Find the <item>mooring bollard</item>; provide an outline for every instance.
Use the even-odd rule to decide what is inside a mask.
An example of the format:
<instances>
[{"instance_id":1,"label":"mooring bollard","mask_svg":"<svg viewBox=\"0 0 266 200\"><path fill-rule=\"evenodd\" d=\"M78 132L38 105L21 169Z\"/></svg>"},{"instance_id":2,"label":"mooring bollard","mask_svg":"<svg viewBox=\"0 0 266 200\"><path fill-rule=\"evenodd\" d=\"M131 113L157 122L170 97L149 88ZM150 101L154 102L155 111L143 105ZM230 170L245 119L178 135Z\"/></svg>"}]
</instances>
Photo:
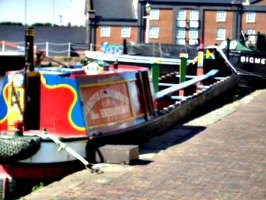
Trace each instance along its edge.
<instances>
[{"instance_id":1,"label":"mooring bollard","mask_svg":"<svg viewBox=\"0 0 266 200\"><path fill-rule=\"evenodd\" d=\"M179 70L180 76L179 83L181 83L185 81L186 75L186 70L188 55L187 53L180 53L180 61L181 59Z\"/></svg>"},{"instance_id":2,"label":"mooring bollard","mask_svg":"<svg viewBox=\"0 0 266 200\"><path fill-rule=\"evenodd\" d=\"M154 88L154 92L157 93L158 91L159 74L161 60L159 59L157 60L152 60L151 63L151 71L153 84Z\"/></svg>"},{"instance_id":3,"label":"mooring bollard","mask_svg":"<svg viewBox=\"0 0 266 200\"><path fill-rule=\"evenodd\" d=\"M203 43L204 42L200 41L199 49L198 50L197 65L197 75L201 75L203 74L204 58L204 54Z\"/></svg>"},{"instance_id":4,"label":"mooring bollard","mask_svg":"<svg viewBox=\"0 0 266 200\"><path fill-rule=\"evenodd\" d=\"M199 76L204 74L204 50L203 41L201 40L200 39L200 43L198 51L197 62L197 72L196 72L197 74L195 75ZM202 84L203 83L199 82L196 84L197 86L202 85ZM198 89L197 87L197 92L201 90L202 89Z\"/></svg>"},{"instance_id":5,"label":"mooring bollard","mask_svg":"<svg viewBox=\"0 0 266 200\"><path fill-rule=\"evenodd\" d=\"M179 68L180 77L179 79L179 83L183 83L186 79L186 70L188 55L187 53L180 53L180 60L181 60ZM179 90L179 96L184 96L184 90Z\"/></svg>"}]
</instances>

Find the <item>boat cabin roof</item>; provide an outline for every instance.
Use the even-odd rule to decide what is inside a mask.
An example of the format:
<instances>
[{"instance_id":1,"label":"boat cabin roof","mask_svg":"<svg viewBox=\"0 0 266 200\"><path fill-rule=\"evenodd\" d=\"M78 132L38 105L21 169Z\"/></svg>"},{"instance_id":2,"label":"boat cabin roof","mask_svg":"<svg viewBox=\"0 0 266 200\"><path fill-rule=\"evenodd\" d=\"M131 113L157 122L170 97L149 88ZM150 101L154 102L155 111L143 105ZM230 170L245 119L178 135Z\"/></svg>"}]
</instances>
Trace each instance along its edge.
<instances>
[{"instance_id":1,"label":"boat cabin roof","mask_svg":"<svg viewBox=\"0 0 266 200\"><path fill-rule=\"evenodd\" d=\"M37 71L43 74L65 75L66 75L74 77L81 76L85 76L106 75L116 74L125 73L147 71L148 69L149 68L135 66L123 65L119 65L117 70L113 66L111 64L108 70L87 70L80 68L71 68L51 67L45 67L35 68L35 71Z\"/></svg>"}]
</instances>

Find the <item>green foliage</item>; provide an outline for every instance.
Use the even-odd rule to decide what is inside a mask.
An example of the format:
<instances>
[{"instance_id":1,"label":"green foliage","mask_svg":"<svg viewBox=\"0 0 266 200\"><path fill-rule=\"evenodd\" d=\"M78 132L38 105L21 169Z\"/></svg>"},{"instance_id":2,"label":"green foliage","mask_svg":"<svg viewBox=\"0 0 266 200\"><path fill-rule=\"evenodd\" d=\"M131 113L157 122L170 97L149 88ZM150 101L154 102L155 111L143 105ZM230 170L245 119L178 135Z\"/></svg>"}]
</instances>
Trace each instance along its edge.
<instances>
[{"instance_id":1,"label":"green foliage","mask_svg":"<svg viewBox=\"0 0 266 200\"><path fill-rule=\"evenodd\" d=\"M35 23L31 25L34 26L46 26L51 27L53 25L50 23Z\"/></svg>"},{"instance_id":2,"label":"green foliage","mask_svg":"<svg viewBox=\"0 0 266 200\"><path fill-rule=\"evenodd\" d=\"M0 25L4 25L17 26L23 26L23 24L19 22L0 22Z\"/></svg>"},{"instance_id":3,"label":"green foliage","mask_svg":"<svg viewBox=\"0 0 266 200\"><path fill-rule=\"evenodd\" d=\"M35 23L30 26L37 27L37 26L40 27L72 27L76 28L80 27L81 28L85 26L79 25L81 26L75 25L72 26L70 22L67 25L67 26L55 24L50 23L46 22L48 23ZM18 22L0 22L0 27L1 25L5 26L3 25L8 26L25 26L22 23Z\"/></svg>"},{"instance_id":4,"label":"green foliage","mask_svg":"<svg viewBox=\"0 0 266 200\"><path fill-rule=\"evenodd\" d=\"M39 186L38 185L34 186L33 185L32 192L33 192L38 190L44 187L44 184L41 182Z\"/></svg>"}]
</instances>

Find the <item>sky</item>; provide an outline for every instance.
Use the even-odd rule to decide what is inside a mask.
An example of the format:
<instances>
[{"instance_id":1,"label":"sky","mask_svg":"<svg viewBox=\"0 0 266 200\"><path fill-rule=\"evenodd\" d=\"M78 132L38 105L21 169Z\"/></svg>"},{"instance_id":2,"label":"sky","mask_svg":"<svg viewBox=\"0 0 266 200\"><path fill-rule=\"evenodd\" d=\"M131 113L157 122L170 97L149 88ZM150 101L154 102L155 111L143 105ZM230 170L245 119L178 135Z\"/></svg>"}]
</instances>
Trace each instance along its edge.
<instances>
[{"instance_id":1,"label":"sky","mask_svg":"<svg viewBox=\"0 0 266 200\"><path fill-rule=\"evenodd\" d=\"M73 25L85 25L85 17L84 13L85 9L85 0L47 0L43 1L37 0L0 0L0 22L20 22L24 24L30 25L34 23L48 23L60 25L68 25L69 21Z\"/></svg>"}]
</instances>

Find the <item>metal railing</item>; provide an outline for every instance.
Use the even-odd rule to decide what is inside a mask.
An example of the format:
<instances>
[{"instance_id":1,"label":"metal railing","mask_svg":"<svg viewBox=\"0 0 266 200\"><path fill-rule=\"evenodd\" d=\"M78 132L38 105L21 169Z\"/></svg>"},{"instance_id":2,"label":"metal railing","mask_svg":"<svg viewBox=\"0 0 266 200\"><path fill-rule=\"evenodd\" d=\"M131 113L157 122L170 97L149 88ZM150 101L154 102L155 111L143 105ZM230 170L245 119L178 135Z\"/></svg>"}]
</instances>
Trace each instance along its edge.
<instances>
[{"instance_id":1,"label":"metal railing","mask_svg":"<svg viewBox=\"0 0 266 200\"><path fill-rule=\"evenodd\" d=\"M82 43L69 43L71 42L65 43L60 43L44 42L42 43L34 43L34 49L40 51L44 51L47 57L48 56L65 56L69 57L74 56L79 56L84 53L85 50L90 50L88 49L93 47L93 45L92 44ZM0 52L10 52L24 55L25 53L25 42L18 42L0 41Z\"/></svg>"}]
</instances>

